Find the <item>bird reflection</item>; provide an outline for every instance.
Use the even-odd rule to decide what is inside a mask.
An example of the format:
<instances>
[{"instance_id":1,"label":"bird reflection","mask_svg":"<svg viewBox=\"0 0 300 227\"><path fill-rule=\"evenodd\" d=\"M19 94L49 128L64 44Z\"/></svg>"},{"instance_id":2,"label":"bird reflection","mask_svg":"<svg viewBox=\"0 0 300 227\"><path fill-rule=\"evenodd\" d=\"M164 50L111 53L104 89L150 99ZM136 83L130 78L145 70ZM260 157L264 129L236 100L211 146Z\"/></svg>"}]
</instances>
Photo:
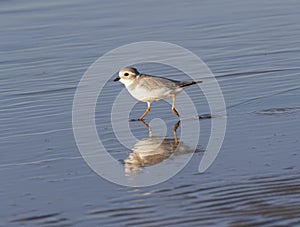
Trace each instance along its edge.
<instances>
[{"instance_id":1,"label":"bird reflection","mask_svg":"<svg viewBox=\"0 0 300 227\"><path fill-rule=\"evenodd\" d=\"M177 130L180 125L180 120L175 124L173 128L173 134L174 138L169 138L157 137L152 135L152 128L144 121L140 121L149 131L149 136L143 139L138 141L134 146L133 150L129 155L124 161L125 168L125 172L129 173L139 171L137 170L142 170L145 166L149 166L157 164L168 158L172 155L176 155L190 153L196 151L186 145L182 142L178 140L177 134Z\"/></svg>"}]
</instances>

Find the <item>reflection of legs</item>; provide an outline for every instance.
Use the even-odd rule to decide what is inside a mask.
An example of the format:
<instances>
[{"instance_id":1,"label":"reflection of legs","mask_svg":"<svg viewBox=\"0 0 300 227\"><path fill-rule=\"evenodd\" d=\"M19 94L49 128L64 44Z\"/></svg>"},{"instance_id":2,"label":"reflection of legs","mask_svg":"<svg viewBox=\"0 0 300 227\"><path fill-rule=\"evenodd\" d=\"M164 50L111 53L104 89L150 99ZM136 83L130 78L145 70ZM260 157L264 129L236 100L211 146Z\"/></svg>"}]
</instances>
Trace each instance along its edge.
<instances>
[{"instance_id":1,"label":"reflection of legs","mask_svg":"<svg viewBox=\"0 0 300 227\"><path fill-rule=\"evenodd\" d=\"M179 127L180 123L180 121L178 121L174 126L173 131L174 139L175 141L174 146L177 146L179 142L178 140L177 133L177 128Z\"/></svg>"},{"instance_id":2,"label":"reflection of legs","mask_svg":"<svg viewBox=\"0 0 300 227\"><path fill-rule=\"evenodd\" d=\"M176 95L174 94L171 95L172 99L172 112L179 117L179 115L176 109L175 108L175 103Z\"/></svg>"},{"instance_id":3,"label":"reflection of legs","mask_svg":"<svg viewBox=\"0 0 300 227\"><path fill-rule=\"evenodd\" d=\"M142 122L149 131L149 137L152 137L152 130L151 126L148 126L150 125L143 120L140 120L140 122Z\"/></svg>"},{"instance_id":4,"label":"reflection of legs","mask_svg":"<svg viewBox=\"0 0 300 227\"><path fill-rule=\"evenodd\" d=\"M143 119L150 111L151 103L149 102L147 102L148 106L145 112L144 113L138 120L143 120Z\"/></svg>"}]
</instances>

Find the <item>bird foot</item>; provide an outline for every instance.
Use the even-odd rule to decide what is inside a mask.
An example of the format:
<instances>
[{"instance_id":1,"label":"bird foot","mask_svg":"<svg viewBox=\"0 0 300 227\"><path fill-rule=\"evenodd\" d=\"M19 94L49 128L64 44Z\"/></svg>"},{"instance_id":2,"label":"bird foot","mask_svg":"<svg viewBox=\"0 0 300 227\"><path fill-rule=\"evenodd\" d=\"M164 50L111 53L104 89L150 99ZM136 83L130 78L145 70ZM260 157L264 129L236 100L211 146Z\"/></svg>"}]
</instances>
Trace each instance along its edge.
<instances>
[{"instance_id":1,"label":"bird foot","mask_svg":"<svg viewBox=\"0 0 300 227\"><path fill-rule=\"evenodd\" d=\"M172 112L179 117L179 114L175 108L174 109L173 107Z\"/></svg>"}]
</instances>

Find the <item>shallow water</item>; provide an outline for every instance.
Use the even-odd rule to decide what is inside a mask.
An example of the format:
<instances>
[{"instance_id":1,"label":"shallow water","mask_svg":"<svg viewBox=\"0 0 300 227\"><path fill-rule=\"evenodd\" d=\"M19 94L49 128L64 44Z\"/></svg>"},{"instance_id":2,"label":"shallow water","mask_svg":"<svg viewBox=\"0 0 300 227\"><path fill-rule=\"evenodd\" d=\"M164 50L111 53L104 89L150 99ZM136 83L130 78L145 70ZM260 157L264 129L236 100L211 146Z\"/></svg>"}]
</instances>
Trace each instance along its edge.
<instances>
[{"instance_id":1,"label":"shallow water","mask_svg":"<svg viewBox=\"0 0 300 227\"><path fill-rule=\"evenodd\" d=\"M1 57L0 62L0 126L0 177L2 184L0 191L0 226L135 226L167 226L174 225L209 226L296 226L300 224L299 214L300 208L299 129L300 103L300 33L299 16L300 4L296 1L217 1L201 2L195 1L184 3L172 1L144 3L132 1L121 3L117 1L102 2L96 1L30 1L21 2L7 1L0 2L0 23L2 31L0 38ZM209 136L211 119L201 119L200 140L196 152L186 167L170 180L151 187L137 188L118 186L103 179L94 173L85 162L77 149L72 128L72 105L76 87L87 68L99 57L110 50L127 43L146 40L165 41L180 45L192 51L203 59L215 75L223 91L227 108L227 132L221 151L212 166L203 174L198 173L199 162L203 156ZM116 93L122 91L121 83L106 83L96 109L96 123L99 136L111 155L121 162L130 156L131 150L125 148L117 140L109 122L111 109ZM172 115L166 102L156 102L146 119L148 123L155 118L165 119L167 127L167 143L174 142L172 130L178 119ZM186 79L186 75L169 67L157 64L138 65L142 72L173 78L179 80ZM144 167L128 175L124 170L124 177L134 177L153 168L165 168L186 159L190 152L185 152L166 157L165 161ZM186 91L193 99L199 114L209 114L208 105L202 93L194 86ZM141 122L130 122L131 131L140 140L147 142L149 131ZM131 114L132 119L144 111L145 103L137 103ZM161 135L162 131L154 121L152 125L154 137ZM182 146L189 146L189 141L179 140ZM179 99L177 103L178 112L183 104Z\"/></svg>"}]
</instances>

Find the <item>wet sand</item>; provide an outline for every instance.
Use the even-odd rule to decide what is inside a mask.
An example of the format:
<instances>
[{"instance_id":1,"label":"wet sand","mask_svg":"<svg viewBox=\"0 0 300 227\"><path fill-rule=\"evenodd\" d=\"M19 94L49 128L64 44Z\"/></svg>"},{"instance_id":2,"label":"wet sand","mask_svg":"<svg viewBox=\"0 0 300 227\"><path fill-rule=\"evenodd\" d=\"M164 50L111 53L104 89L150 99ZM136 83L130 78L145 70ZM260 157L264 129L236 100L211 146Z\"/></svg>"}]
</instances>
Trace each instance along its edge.
<instances>
[{"instance_id":1,"label":"wet sand","mask_svg":"<svg viewBox=\"0 0 300 227\"><path fill-rule=\"evenodd\" d=\"M235 1L172 3L144 3L130 2L62 1L40 2L31 0L24 2L5 1L1 3L0 20L2 31L0 38L1 55L0 68L0 107L0 177L2 184L0 191L0 226L185 226L299 226L300 197L299 142L300 118L300 35L299 14L300 4L295 1L262 1L240 2ZM114 48L131 42L149 40L172 42L185 47L201 57L210 68L221 86L227 106L227 128L225 140L216 160L206 172L199 174L198 167L210 136L211 118L192 119L200 122L200 137L196 152L187 166L174 177L160 184L143 188L133 188L116 185L105 180L93 172L81 157L76 145L72 128L72 103L77 85L87 68L101 55ZM128 159L134 150L134 145L130 150L119 143L111 127L110 113L117 92L122 90L121 84L107 82L96 106L96 121L99 137L111 155L121 163ZM153 118L164 118L167 128L167 137L160 137L160 127L152 123L154 137L174 146L173 128L178 120L170 111L168 103L161 101L153 104L152 109L145 121L149 124ZM167 167L186 159L190 152L175 154L168 148L160 147L170 152L161 154L153 163L145 162L132 172L124 167L124 177L136 177L152 168ZM188 79L179 71L167 66L156 64L139 64L139 69L144 72L178 80ZM194 86L186 91L193 100L200 115L209 114L209 107L203 94ZM132 133L148 146L157 141L149 140L149 130L140 122L129 122ZM137 103L131 113L131 119L145 111L145 103ZM178 139L185 152L191 141L180 139L181 125L178 129ZM178 99L177 110L184 104Z\"/></svg>"}]
</instances>

